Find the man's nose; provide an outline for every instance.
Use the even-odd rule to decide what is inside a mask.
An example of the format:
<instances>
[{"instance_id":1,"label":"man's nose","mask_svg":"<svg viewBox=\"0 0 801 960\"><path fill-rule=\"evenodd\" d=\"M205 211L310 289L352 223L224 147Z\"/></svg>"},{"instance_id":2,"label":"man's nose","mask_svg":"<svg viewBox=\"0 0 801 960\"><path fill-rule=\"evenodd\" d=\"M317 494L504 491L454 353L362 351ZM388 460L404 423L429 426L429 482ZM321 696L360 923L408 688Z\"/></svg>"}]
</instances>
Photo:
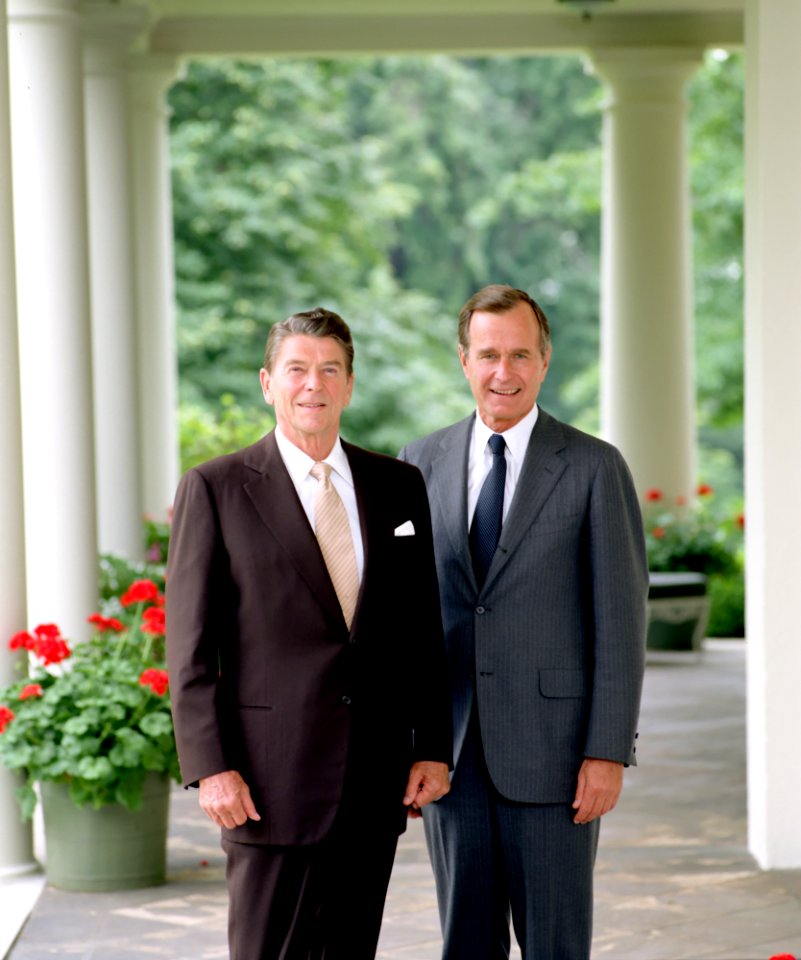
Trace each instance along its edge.
<instances>
[{"instance_id":1,"label":"man's nose","mask_svg":"<svg viewBox=\"0 0 801 960\"><path fill-rule=\"evenodd\" d=\"M315 370L309 370L306 377L305 388L308 390L315 390L319 388L321 382L321 378L319 372Z\"/></svg>"},{"instance_id":2,"label":"man's nose","mask_svg":"<svg viewBox=\"0 0 801 960\"><path fill-rule=\"evenodd\" d=\"M500 379L504 380L508 378L510 373L510 363L509 358L500 357L496 366L496 376Z\"/></svg>"}]
</instances>

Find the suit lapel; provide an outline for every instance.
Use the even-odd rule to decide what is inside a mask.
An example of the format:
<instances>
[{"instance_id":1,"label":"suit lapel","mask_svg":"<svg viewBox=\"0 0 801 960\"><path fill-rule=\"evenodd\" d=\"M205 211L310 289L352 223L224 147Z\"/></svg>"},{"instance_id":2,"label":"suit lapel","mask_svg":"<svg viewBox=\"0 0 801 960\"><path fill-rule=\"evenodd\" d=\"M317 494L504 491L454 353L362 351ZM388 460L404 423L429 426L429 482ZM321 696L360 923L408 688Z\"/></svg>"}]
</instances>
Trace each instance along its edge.
<instances>
[{"instance_id":1,"label":"suit lapel","mask_svg":"<svg viewBox=\"0 0 801 960\"><path fill-rule=\"evenodd\" d=\"M489 587L502 570L528 531L565 470L567 462L557 454L565 447L563 432L559 422L540 409L535 427L530 438L521 472L512 502L501 532L500 540L485 582L485 588Z\"/></svg>"},{"instance_id":2,"label":"suit lapel","mask_svg":"<svg viewBox=\"0 0 801 960\"><path fill-rule=\"evenodd\" d=\"M347 456L352 473L359 517L362 538L364 567L350 634L354 632L358 619L369 571L369 566L372 553L371 544L371 534L379 529L379 525L371 520L373 505L373 501L370 495L370 485L367 481L364 468L363 451L345 441L341 441L343 449Z\"/></svg>"},{"instance_id":3,"label":"suit lapel","mask_svg":"<svg viewBox=\"0 0 801 960\"><path fill-rule=\"evenodd\" d=\"M272 432L247 451L245 463L253 472L253 479L244 484L245 492L252 502L261 520L270 531L278 544L329 615L344 625L342 612L316 539L279 452Z\"/></svg>"},{"instance_id":4,"label":"suit lapel","mask_svg":"<svg viewBox=\"0 0 801 960\"><path fill-rule=\"evenodd\" d=\"M475 589L476 584L470 551L467 521L467 486L468 450L475 414L454 425L442 441L442 454L432 462L431 474L432 498L437 504L454 553L461 565L467 578Z\"/></svg>"}]
</instances>

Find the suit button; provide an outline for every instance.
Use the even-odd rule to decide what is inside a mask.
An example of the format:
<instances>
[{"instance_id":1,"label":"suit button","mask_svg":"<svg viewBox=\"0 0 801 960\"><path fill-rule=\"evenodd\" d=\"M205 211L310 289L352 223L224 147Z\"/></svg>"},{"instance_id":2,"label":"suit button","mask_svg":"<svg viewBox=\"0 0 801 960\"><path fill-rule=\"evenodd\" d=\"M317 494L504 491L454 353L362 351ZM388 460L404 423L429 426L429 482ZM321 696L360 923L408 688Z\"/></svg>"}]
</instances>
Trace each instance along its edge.
<instances>
[{"instance_id":1,"label":"suit button","mask_svg":"<svg viewBox=\"0 0 801 960\"><path fill-rule=\"evenodd\" d=\"M483 615L485 612L485 607L483 606L477 606L475 612L479 615Z\"/></svg>"},{"instance_id":2,"label":"suit button","mask_svg":"<svg viewBox=\"0 0 801 960\"><path fill-rule=\"evenodd\" d=\"M346 695L341 697L341 703L345 705L349 705L352 703L352 699L348 696Z\"/></svg>"}]
</instances>

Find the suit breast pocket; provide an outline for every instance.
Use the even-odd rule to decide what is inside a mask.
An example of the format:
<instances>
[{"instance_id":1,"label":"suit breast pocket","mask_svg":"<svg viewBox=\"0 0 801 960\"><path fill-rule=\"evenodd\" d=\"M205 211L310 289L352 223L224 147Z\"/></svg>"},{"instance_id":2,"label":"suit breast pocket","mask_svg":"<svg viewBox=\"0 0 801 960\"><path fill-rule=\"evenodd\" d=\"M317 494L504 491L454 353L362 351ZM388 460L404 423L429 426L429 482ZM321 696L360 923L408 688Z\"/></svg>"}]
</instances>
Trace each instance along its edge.
<instances>
[{"instance_id":1,"label":"suit breast pocket","mask_svg":"<svg viewBox=\"0 0 801 960\"><path fill-rule=\"evenodd\" d=\"M580 528L583 518L583 514L579 512L567 513L558 513L552 510L546 510L538 517L532 526L531 531L533 536L562 532L567 530Z\"/></svg>"}]
</instances>

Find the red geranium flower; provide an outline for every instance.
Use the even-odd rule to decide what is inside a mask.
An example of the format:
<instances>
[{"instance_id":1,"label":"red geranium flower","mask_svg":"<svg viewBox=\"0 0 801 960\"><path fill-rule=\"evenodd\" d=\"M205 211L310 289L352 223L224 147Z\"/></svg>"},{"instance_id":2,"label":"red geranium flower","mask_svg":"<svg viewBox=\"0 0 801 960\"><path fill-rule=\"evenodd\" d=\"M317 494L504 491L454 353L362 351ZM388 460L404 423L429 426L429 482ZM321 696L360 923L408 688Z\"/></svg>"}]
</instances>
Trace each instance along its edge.
<instances>
[{"instance_id":1,"label":"red geranium flower","mask_svg":"<svg viewBox=\"0 0 801 960\"><path fill-rule=\"evenodd\" d=\"M2 734L7 726L14 718L14 714L7 706L0 705L0 734Z\"/></svg>"},{"instance_id":2,"label":"red geranium flower","mask_svg":"<svg viewBox=\"0 0 801 960\"><path fill-rule=\"evenodd\" d=\"M9 642L9 650L15 650L20 649L33 650L36 642L35 638L29 632L18 632L13 636Z\"/></svg>"},{"instance_id":3,"label":"red geranium flower","mask_svg":"<svg viewBox=\"0 0 801 960\"><path fill-rule=\"evenodd\" d=\"M659 539L663 539L666 534L665 528L659 526L652 528L651 533L654 538Z\"/></svg>"},{"instance_id":4,"label":"red geranium flower","mask_svg":"<svg viewBox=\"0 0 801 960\"><path fill-rule=\"evenodd\" d=\"M36 655L41 658L45 666L56 664L66 659L71 655L71 651L66 642L61 638L47 640L37 644Z\"/></svg>"},{"instance_id":5,"label":"red geranium flower","mask_svg":"<svg viewBox=\"0 0 801 960\"><path fill-rule=\"evenodd\" d=\"M697 495L702 497L709 496L713 494L713 489L710 485L701 483L697 489Z\"/></svg>"},{"instance_id":6,"label":"red geranium flower","mask_svg":"<svg viewBox=\"0 0 801 960\"><path fill-rule=\"evenodd\" d=\"M43 689L41 685L37 683L29 684L23 687L19 695L19 700L24 700L33 697L40 697L43 693Z\"/></svg>"},{"instance_id":7,"label":"red geranium flower","mask_svg":"<svg viewBox=\"0 0 801 960\"><path fill-rule=\"evenodd\" d=\"M166 627L165 616L165 611L163 607L155 606L145 610L142 617L143 621L141 628L142 632L157 635L164 635Z\"/></svg>"},{"instance_id":8,"label":"red geranium flower","mask_svg":"<svg viewBox=\"0 0 801 960\"><path fill-rule=\"evenodd\" d=\"M103 616L101 613L94 613L87 618L88 622L96 626L98 630L102 631L111 630L118 632L122 631L124 627L123 623L117 618Z\"/></svg>"},{"instance_id":9,"label":"red geranium flower","mask_svg":"<svg viewBox=\"0 0 801 960\"><path fill-rule=\"evenodd\" d=\"M791 954L787 953L783 953L781 954L773 955L769 960L796 960L795 956Z\"/></svg>"},{"instance_id":10,"label":"red geranium flower","mask_svg":"<svg viewBox=\"0 0 801 960\"><path fill-rule=\"evenodd\" d=\"M61 635L60 628L54 624L41 624L34 628L33 633L21 632L14 635L9 642L10 650L26 649L31 651L47 665L58 663L71 655L69 647Z\"/></svg>"},{"instance_id":11,"label":"red geranium flower","mask_svg":"<svg viewBox=\"0 0 801 960\"><path fill-rule=\"evenodd\" d=\"M651 502L655 502L659 501L663 499L663 493L660 489L656 488L652 488L647 490L645 494L645 499Z\"/></svg>"},{"instance_id":12,"label":"red geranium flower","mask_svg":"<svg viewBox=\"0 0 801 960\"><path fill-rule=\"evenodd\" d=\"M740 513L742 514L738 514L735 520L736 524L740 529L744 529L745 523L745 519L744 514Z\"/></svg>"},{"instance_id":13,"label":"red geranium flower","mask_svg":"<svg viewBox=\"0 0 801 960\"><path fill-rule=\"evenodd\" d=\"M167 671L154 668L148 668L140 675L139 682L142 686L149 687L157 696L162 696L166 693L168 686L168 675Z\"/></svg>"},{"instance_id":14,"label":"red geranium flower","mask_svg":"<svg viewBox=\"0 0 801 960\"><path fill-rule=\"evenodd\" d=\"M41 658L45 666L53 665L62 661L71 655L71 651L66 641L59 635L44 635L40 639L38 635L40 628L36 628L34 632L37 636L37 639L33 651L37 657Z\"/></svg>"},{"instance_id":15,"label":"red geranium flower","mask_svg":"<svg viewBox=\"0 0 801 960\"><path fill-rule=\"evenodd\" d=\"M126 607L137 603L157 600L159 596L159 591L156 585L152 580L136 580L120 599L121 604Z\"/></svg>"}]
</instances>

